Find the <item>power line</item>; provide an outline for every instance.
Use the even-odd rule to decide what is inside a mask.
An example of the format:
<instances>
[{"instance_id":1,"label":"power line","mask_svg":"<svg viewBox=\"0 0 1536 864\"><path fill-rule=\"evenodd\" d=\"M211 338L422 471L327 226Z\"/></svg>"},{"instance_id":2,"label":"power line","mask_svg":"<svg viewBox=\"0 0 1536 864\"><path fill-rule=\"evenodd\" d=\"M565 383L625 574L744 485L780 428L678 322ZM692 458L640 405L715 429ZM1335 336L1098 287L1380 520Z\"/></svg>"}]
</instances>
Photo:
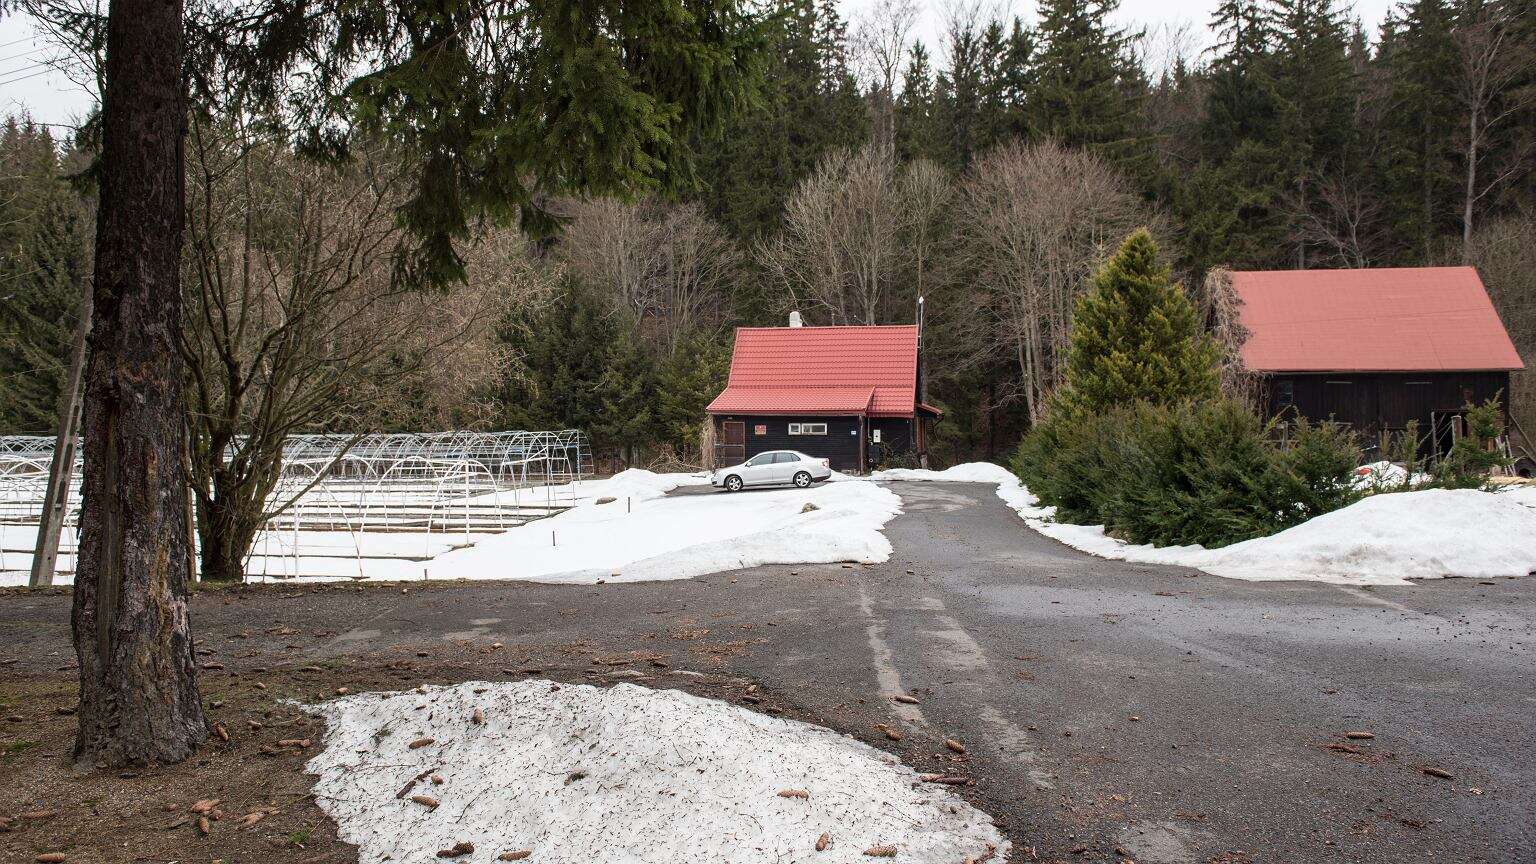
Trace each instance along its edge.
<instances>
[{"instance_id":1,"label":"power line","mask_svg":"<svg viewBox=\"0 0 1536 864\"><path fill-rule=\"evenodd\" d=\"M45 122L36 120L29 117L27 121L30 125L44 127L57 127L71 129L79 129L83 127L79 124L56 122Z\"/></svg>"},{"instance_id":2,"label":"power line","mask_svg":"<svg viewBox=\"0 0 1536 864\"><path fill-rule=\"evenodd\" d=\"M49 74L55 71L51 66L34 73L4 80L0 80L0 86L4 86L44 75Z\"/></svg>"},{"instance_id":3,"label":"power line","mask_svg":"<svg viewBox=\"0 0 1536 864\"><path fill-rule=\"evenodd\" d=\"M14 75L51 65L47 60L28 62L16 67L6 70L0 72L0 77L5 77Z\"/></svg>"},{"instance_id":4,"label":"power line","mask_svg":"<svg viewBox=\"0 0 1536 864\"><path fill-rule=\"evenodd\" d=\"M46 50L47 46L38 46L31 49L4 57L0 57L0 62L6 62L15 59L31 55Z\"/></svg>"}]
</instances>

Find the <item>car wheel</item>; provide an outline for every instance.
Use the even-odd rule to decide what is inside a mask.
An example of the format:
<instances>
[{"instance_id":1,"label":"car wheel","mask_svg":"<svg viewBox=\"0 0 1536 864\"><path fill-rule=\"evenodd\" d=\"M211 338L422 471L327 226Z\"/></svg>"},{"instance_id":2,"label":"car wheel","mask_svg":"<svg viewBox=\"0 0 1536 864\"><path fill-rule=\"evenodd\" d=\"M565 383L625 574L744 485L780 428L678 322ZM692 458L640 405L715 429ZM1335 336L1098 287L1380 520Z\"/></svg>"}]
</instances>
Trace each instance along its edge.
<instances>
[{"instance_id":1,"label":"car wheel","mask_svg":"<svg viewBox=\"0 0 1536 864\"><path fill-rule=\"evenodd\" d=\"M743 481L739 476L731 475L725 479L725 488L731 492L739 492L743 487Z\"/></svg>"},{"instance_id":2,"label":"car wheel","mask_svg":"<svg viewBox=\"0 0 1536 864\"><path fill-rule=\"evenodd\" d=\"M809 487L812 482L812 478L810 474L802 471L795 474L793 478L793 482L796 487L803 488Z\"/></svg>"}]
</instances>

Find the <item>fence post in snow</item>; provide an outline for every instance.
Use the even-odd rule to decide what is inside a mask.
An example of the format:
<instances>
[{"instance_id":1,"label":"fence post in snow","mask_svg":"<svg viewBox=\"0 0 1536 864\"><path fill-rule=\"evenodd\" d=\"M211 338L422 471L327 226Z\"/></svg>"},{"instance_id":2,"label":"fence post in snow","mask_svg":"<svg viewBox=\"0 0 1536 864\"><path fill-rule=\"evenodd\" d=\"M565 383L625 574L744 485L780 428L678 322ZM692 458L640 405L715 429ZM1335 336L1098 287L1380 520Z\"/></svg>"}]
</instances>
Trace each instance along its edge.
<instances>
[{"instance_id":1,"label":"fence post in snow","mask_svg":"<svg viewBox=\"0 0 1536 864\"><path fill-rule=\"evenodd\" d=\"M291 511L293 515L293 542L294 578L299 577L300 563L299 547L300 539L300 525L299 521L300 517L297 507L294 507Z\"/></svg>"}]
</instances>

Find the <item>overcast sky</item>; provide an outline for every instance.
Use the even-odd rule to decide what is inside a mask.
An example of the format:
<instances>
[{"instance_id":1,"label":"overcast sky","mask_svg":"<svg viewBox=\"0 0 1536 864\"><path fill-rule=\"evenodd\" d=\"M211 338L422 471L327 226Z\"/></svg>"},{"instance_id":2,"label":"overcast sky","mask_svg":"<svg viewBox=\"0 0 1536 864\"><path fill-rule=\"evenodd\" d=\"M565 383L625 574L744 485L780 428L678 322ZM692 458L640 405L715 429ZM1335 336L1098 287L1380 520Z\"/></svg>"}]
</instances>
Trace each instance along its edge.
<instances>
[{"instance_id":1,"label":"overcast sky","mask_svg":"<svg viewBox=\"0 0 1536 864\"><path fill-rule=\"evenodd\" d=\"M1168 44L1167 33L1183 30L1187 33L1187 51L1197 55L1211 43L1208 27L1210 16L1220 0L1122 0L1111 18L1121 27L1145 27L1153 39L1153 48ZM992 11L996 17L1009 18L1016 14L1029 24L1034 24L1035 0L918 0L922 12L913 34L937 57L942 57L942 33L951 9L959 6L980 3L982 9ZM1373 36L1388 11L1398 0L1338 0L1341 6L1351 10L1351 17L1359 18ZM879 0L838 0L841 9L855 24L866 11L879 5Z\"/></svg>"},{"instance_id":2,"label":"overcast sky","mask_svg":"<svg viewBox=\"0 0 1536 864\"><path fill-rule=\"evenodd\" d=\"M28 112L39 122L72 125L91 107L92 95L41 63L51 52L26 16L6 16L0 23L0 114ZM1210 43L1206 25L1217 0L1124 0L1114 17L1122 25L1144 25L1157 34L1186 27L1190 50L1196 53ZM936 55L949 3L928 0L913 35L927 44ZM1354 12L1373 33L1394 0L1355 0ZM1034 0L1023 0L1010 4L999 1L990 6L1008 15L1017 14L1032 22ZM839 0L846 16L856 21L865 10L874 6L877 0ZM1154 45L1167 45L1167 37L1160 37Z\"/></svg>"}]
</instances>

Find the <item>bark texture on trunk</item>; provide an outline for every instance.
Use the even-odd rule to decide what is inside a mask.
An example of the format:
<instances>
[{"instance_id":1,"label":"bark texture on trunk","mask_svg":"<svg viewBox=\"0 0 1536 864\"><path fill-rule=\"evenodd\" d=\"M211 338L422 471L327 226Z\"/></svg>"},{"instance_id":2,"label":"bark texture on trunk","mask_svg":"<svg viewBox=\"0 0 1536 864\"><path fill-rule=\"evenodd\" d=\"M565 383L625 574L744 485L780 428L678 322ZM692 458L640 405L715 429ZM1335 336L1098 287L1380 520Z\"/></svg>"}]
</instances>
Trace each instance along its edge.
<instances>
[{"instance_id":1,"label":"bark texture on trunk","mask_svg":"<svg viewBox=\"0 0 1536 864\"><path fill-rule=\"evenodd\" d=\"M189 548L181 451L183 415L180 360L174 339L181 320L179 262L182 234L184 101L182 75L182 0L112 0L109 11L103 121L103 163L96 243L93 324L85 384L83 509L72 627L80 671L80 701L75 756L80 761L110 767L186 759L208 735L195 678L195 663L186 602Z\"/></svg>"},{"instance_id":2,"label":"bark texture on trunk","mask_svg":"<svg viewBox=\"0 0 1536 864\"><path fill-rule=\"evenodd\" d=\"M266 494L243 496L223 486L224 474L216 474L214 494L199 505L198 527L201 550L201 579L210 582L238 583L244 580L246 558L263 523L260 512L251 512L248 501L255 501L257 508L266 501Z\"/></svg>"}]
</instances>

